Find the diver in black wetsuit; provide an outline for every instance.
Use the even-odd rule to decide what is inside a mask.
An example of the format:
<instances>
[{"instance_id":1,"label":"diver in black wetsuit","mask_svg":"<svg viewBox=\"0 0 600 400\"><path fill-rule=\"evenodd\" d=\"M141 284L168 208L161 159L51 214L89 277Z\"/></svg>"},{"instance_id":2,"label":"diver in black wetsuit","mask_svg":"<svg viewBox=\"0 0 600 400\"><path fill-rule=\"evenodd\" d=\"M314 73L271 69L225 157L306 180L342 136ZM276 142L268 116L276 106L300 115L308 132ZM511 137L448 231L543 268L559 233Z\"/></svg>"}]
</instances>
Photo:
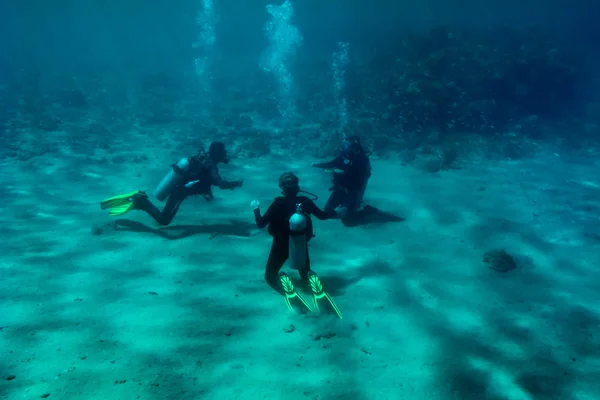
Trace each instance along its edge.
<instances>
[{"instance_id":1,"label":"diver in black wetsuit","mask_svg":"<svg viewBox=\"0 0 600 400\"><path fill-rule=\"evenodd\" d=\"M181 204L190 195L202 195L208 200L213 199L212 186L216 186L222 189L234 189L242 186L243 181L226 181L220 175L218 169L218 163L229 163L225 146L222 142L212 142L207 153L201 152L197 155L182 159L172 166L172 170L164 178L154 192L155 197L162 201L168 196L165 208L161 212L150 200L144 192L138 191L115 197L106 200L101 203L101 209L110 209L110 215L115 216L121 215L132 210L141 210L146 212L161 225L168 225L174 218Z\"/></svg>"},{"instance_id":2,"label":"diver in black wetsuit","mask_svg":"<svg viewBox=\"0 0 600 400\"><path fill-rule=\"evenodd\" d=\"M251 205L254 211L255 220L258 228L263 228L268 225L268 232L273 238L272 246L268 259L265 272L265 280L275 290L282 294L282 290L278 283L278 273L290 255L290 246L289 241L291 232L290 227L290 218L297 210L299 205L306 218L307 225L305 234L307 243L313 236L313 228L310 214L321 220L335 218L338 214L334 209L326 212L318 208L312 200L304 196L297 196L300 191L298 178L292 172L286 172L279 177L279 185L284 195L276 198L262 217L260 213L260 203L255 199ZM306 281L310 270L310 262L308 254L308 249L306 246L305 266L299 270L301 278Z\"/></svg>"},{"instance_id":3,"label":"diver in black wetsuit","mask_svg":"<svg viewBox=\"0 0 600 400\"><path fill-rule=\"evenodd\" d=\"M313 163L313 167L329 169L333 169L333 185L330 189L332 192L327 202L324 211L328 212L338 207L347 211L341 217L342 222L345 226L350 227L372 223L403 222L404 218L381 210L370 205L362 204L366 188L371 175L371 166L369 158L370 152L366 152L361 145L358 136L345 137L341 147L341 154L332 161L324 163Z\"/></svg>"},{"instance_id":4,"label":"diver in black wetsuit","mask_svg":"<svg viewBox=\"0 0 600 400\"><path fill-rule=\"evenodd\" d=\"M371 175L371 166L369 158L370 153L365 152L360 143L360 139L355 136L345 137L340 150L340 155L330 162L320 163L313 163L312 166L317 168L334 169L333 174L333 185L330 189L331 193L324 210L327 212L341 206L347 209L347 215L343 216L344 219L351 218L361 205L368 182Z\"/></svg>"}]
</instances>

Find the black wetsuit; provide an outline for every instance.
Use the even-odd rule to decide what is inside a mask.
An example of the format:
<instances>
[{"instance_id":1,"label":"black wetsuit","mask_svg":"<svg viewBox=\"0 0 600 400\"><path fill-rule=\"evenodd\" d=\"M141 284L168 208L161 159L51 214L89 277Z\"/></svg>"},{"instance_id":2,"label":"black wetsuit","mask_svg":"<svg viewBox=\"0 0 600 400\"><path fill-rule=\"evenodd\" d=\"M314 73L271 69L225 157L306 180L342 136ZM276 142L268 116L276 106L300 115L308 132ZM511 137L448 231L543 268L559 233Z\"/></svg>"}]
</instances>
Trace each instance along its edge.
<instances>
[{"instance_id":1,"label":"black wetsuit","mask_svg":"<svg viewBox=\"0 0 600 400\"><path fill-rule=\"evenodd\" d=\"M340 206L347 208L349 214L353 213L360 205L368 180L371 175L371 167L369 158L364 152L351 159L341 155L329 162L315 164L314 167L328 169L333 168L341 170L342 173L334 173L333 181L333 185L330 189L332 192L327 202L324 210L327 212L333 211Z\"/></svg>"},{"instance_id":2,"label":"black wetsuit","mask_svg":"<svg viewBox=\"0 0 600 400\"><path fill-rule=\"evenodd\" d=\"M217 163L209 159L203 163L197 158L191 158L192 166L190 172L188 172L180 184L175 187L170 194L163 210L161 211L145 196L136 199L136 208L145 211L161 225L168 225L174 218L181 204L188 196L195 195L201 195L208 199L213 199L212 186L216 186L222 189L233 189L241 186L241 181L226 181L220 175L218 170ZM194 183L191 182L198 181Z\"/></svg>"},{"instance_id":3,"label":"black wetsuit","mask_svg":"<svg viewBox=\"0 0 600 400\"><path fill-rule=\"evenodd\" d=\"M272 245L268 259L265 272L265 279L270 286L280 292L277 275L289 256L289 237L290 233L289 222L290 217L296 212L297 204L301 202L301 209L307 216L308 223L307 230L307 242L313 237L313 227L310 215L315 215L319 220L324 220L332 218L336 215L335 212L325 212L316 206L312 200L303 196L297 196L293 197L277 197L269 207L263 217L260 214L260 210L255 208L254 213L257 226L261 229L268 225L268 232L273 238ZM301 277L306 281L310 267L310 261L307 247L306 263L305 268L299 271Z\"/></svg>"}]
</instances>

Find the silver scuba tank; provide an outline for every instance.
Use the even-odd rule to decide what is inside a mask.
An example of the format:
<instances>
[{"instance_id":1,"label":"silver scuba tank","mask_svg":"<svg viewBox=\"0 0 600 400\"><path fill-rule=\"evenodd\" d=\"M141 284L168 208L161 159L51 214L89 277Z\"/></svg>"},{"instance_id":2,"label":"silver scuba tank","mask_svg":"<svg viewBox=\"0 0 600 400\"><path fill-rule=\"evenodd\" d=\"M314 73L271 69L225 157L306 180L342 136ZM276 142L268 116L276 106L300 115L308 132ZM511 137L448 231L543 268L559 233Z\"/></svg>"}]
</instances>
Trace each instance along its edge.
<instances>
[{"instance_id":1,"label":"silver scuba tank","mask_svg":"<svg viewBox=\"0 0 600 400\"><path fill-rule=\"evenodd\" d=\"M154 197L160 201L164 201L169 195L175 186L180 183L183 179L185 174L189 171L191 163L188 157L181 159L176 163L171 166L171 169L161 181L154 191Z\"/></svg>"},{"instance_id":2,"label":"silver scuba tank","mask_svg":"<svg viewBox=\"0 0 600 400\"><path fill-rule=\"evenodd\" d=\"M290 217L289 222L290 231L289 242L289 256L290 268L297 270L304 269L306 264L307 244L307 231L308 225L307 216L302 212L300 204L297 204L296 212Z\"/></svg>"}]
</instances>

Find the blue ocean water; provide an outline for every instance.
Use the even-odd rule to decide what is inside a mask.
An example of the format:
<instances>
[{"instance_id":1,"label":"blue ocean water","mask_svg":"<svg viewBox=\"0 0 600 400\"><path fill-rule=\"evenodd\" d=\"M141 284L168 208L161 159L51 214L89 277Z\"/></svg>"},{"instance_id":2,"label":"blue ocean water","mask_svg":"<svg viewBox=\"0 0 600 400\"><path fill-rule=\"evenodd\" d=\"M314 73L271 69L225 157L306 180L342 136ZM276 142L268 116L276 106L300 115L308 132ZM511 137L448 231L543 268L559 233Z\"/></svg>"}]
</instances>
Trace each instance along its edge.
<instances>
[{"instance_id":1,"label":"blue ocean water","mask_svg":"<svg viewBox=\"0 0 600 400\"><path fill-rule=\"evenodd\" d=\"M600 133L600 3L593 1L423 1L416 4L389 1L205 0L162 2L6 1L0 5L0 151L4 224L0 234L0 398L214 399L596 399L600 389L599 231L600 181L597 177ZM310 200L301 200L303 215L311 214L315 236L299 245L310 249L310 266L343 315L316 313L315 281L284 266L311 313L293 313L276 290L280 276L268 266L293 257L295 244L261 228L259 221L287 189L284 172L293 172ZM284 212L284 228L295 208Z\"/></svg>"}]
</instances>

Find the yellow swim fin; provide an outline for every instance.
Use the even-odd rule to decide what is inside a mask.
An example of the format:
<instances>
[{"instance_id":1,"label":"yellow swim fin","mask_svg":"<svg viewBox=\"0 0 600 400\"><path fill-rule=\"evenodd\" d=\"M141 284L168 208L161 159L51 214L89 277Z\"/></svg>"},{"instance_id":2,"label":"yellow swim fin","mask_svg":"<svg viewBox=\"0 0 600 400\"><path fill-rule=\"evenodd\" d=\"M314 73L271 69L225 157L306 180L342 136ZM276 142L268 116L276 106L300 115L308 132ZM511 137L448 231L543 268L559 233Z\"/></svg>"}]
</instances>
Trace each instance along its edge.
<instances>
[{"instance_id":1,"label":"yellow swim fin","mask_svg":"<svg viewBox=\"0 0 600 400\"><path fill-rule=\"evenodd\" d=\"M119 216L125 214L135 208L135 206L133 202L131 202L118 207L110 208L109 211L109 215L113 217Z\"/></svg>"},{"instance_id":2,"label":"yellow swim fin","mask_svg":"<svg viewBox=\"0 0 600 400\"><path fill-rule=\"evenodd\" d=\"M315 312L308 303L296 290L291 280L287 274L280 272L279 277L282 288L284 292L284 300L289 310L296 313L298 302L311 312Z\"/></svg>"},{"instance_id":3,"label":"yellow swim fin","mask_svg":"<svg viewBox=\"0 0 600 400\"><path fill-rule=\"evenodd\" d=\"M316 313L320 313L320 308L319 303L322 299L326 299L330 306L340 319L342 319L342 314L337 306L334 301L328 293L324 291L323 286L317 274L311 271L310 270L308 277L311 290L313 294L314 310Z\"/></svg>"},{"instance_id":4,"label":"yellow swim fin","mask_svg":"<svg viewBox=\"0 0 600 400\"><path fill-rule=\"evenodd\" d=\"M115 196L102 201L100 204L103 210L109 209L109 216L117 216L122 215L136 208L134 201L137 196L147 196L144 192L138 190L132 192L121 195Z\"/></svg>"}]
</instances>

